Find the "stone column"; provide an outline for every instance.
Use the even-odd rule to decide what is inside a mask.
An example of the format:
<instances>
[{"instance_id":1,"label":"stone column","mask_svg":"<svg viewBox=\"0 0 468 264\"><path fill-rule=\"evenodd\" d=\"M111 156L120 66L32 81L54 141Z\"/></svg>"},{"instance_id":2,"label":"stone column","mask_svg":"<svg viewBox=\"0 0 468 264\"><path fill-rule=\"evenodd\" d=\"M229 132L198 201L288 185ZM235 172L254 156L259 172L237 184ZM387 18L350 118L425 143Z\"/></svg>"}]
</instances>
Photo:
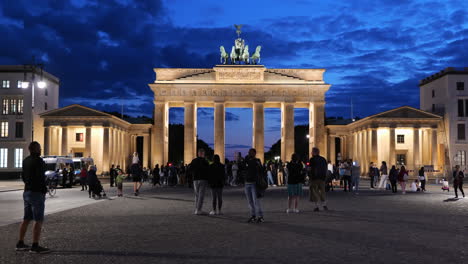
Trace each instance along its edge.
<instances>
[{"instance_id":1,"label":"stone column","mask_svg":"<svg viewBox=\"0 0 468 264\"><path fill-rule=\"evenodd\" d=\"M420 145L419 128L414 128L413 131L413 166L415 170L418 170L421 165L420 152Z\"/></svg>"},{"instance_id":2,"label":"stone column","mask_svg":"<svg viewBox=\"0 0 468 264\"><path fill-rule=\"evenodd\" d=\"M329 138L329 147L330 145L329 154L329 158L332 163L332 164L336 164L336 148L335 144L336 138L331 136Z\"/></svg>"},{"instance_id":3,"label":"stone column","mask_svg":"<svg viewBox=\"0 0 468 264\"><path fill-rule=\"evenodd\" d=\"M155 100L154 119L153 135L152 146L152 155L151 159L155 165L156 164L163 165L168 162L168 114L169 110L167 102L156 102ZM134 139L134 151L136 151L136 144ZM185 150L187 147L185 145Z\"/></svg>"},{"instance_id":4,"label":"stone column","mask_svg":"<svg viewBox=\"0 0 468 264\"><path fill-rule=\"evenodd\" d=\"M68 155L68 130L67 126L62 125L62 142L61 151L61 155L64 156Z\"/></svg>"},{"instance_id":5,"label":"stone column","mask_svg":"<svg viewBox=\"0 0 468 264\"><path fill-rule=\"evenodd\" d=\"M378 146L377 141L378 143L377 133L377 129L375 128L371 128L370 134L371 134L370 144L371 158L373 160L377 162L383 160L379 159L378 152ZM390 161L386 161L387 163Z\"/></svg>"},{"instance_id":6,"label":"stone column","mask_svg":"<svg viewBox=\"0 0 468 264\"><path fill-rule=\"evenodd\" d=\"M103 145L102 160L102 164L98 164L96 165L102 168L101 173L105 173L109 172L110 161L109 157L110 147L110 129L108 126L104 126L103 129Z\"/></svg>"},{"instance_id":7,"label":"stone column","mask_svg":"<svg viewBox=\"0 0 468 264\"><path fill-rule=\"evenodd\" d=\"M315 107L315 103L310 103L309 106L309 152L308 154L310 158L311 156L312 148L315 147L316 143L316 118L315 114L316 110Z\"/></svg>"},{"instance_id":8,"label":"stone column","mask_svg":"<svg viewBox=\"0 0 468 264\"><path fill-rule=\"evenodd\" d=\"M50 128L47 124L47 126L44 126L44 144L43 149L44 147L44 155L50 155L50 151L51 137Z\"/></svg>"},{"instance_id":9,"label":"stone column","mask_svg":"<svg viewBox=\"0 0 468 264\"><path fill-rule=\"evenodd\" d=\"M92 155L92 134L91 136L92 131L92 127L88 125L85 128L85 151L84 156L87 157L91 157Z\"/></svg>"},{"instance_id":10,"label":"stone column","mask_svg":"<svg viewBox=\"0 0 468 264\"><path fill-rule=\"evenodd\" d=\"M396 160L395 145L396 138L395 137L395 129L394 127L390 127L389 130L389 156L390 154L389 161L391 165L396 164Z\"/></svg>"},{"instance_id":11,"label":"stone column","mask_svg":"<svg viewBox=\"0 0 468 264\"><path fill-rule=\"evenodd\" d=\"M185 109L184 118L184 164L189 164L196 157L197 139L197 104L193 102L189 102L184 104Z\"/></svg>"},{"instance_id":12,"label":"stone column","mask_svg":"<svg viewBox=\"0 0 468 264\"><path fill-rule=\"evenodd\" d=\"M430 130L431 132L431 145L430 143L431 149L431 157L432 165L434 166L434 170L440 169L438 167L438 148L437 133L437 129L434 129L434 128Z\"/></svg>"},{"instance_id":13,"label":"stone column","mask_svg":"<svg viewBox=\"0 0 468 264\"><path fill-rule=\"evenodd\" d=\"M259 158L263 163L264 161L264 104L260 102L256 102L254 103L253 104L253 137L252 144L253 148L255 148L257 152L257 158Z\"/></svg>"},{"instance_id":14,"label":"stone column","mask_svg":"<svg viewBox=\"0 0 468 264\"><path fill-rule=\"evenodd\" d=\"M143 167L144 167L148 168L149 164L149 151L150 145L149 138L149 134L145 134L143 137Z\"/></svg>"},{"instance_id":15,"label":"stone column","mask_svg":"<svg viewBox=\"0 0 468 264\"><path fill-rule=\"evenodd\" d=\"M115 147L115 128L111 127L109 129L109 164L114 164L114 158L116 153L115 152L114 145Z\"/></svg>"},{"instance_id":16,"label":"stone column","mask_svg":"<svg viewBox=\"0 0 468 264\"><path fill-rule=\"evenodd\" d=\"M215 103L214 112L214 153L220 156L220 160L224 165L225 155L225 110L224 103L222 102L217 102Z\"/></svg>"},{"instance_id":17,"label":"stone column","mask_svg":"<svg viewBox=\"0 0 468 264\"><path fill-rule=\"evenodd\" d=\"M291 156L294 152L294 106L292 103L288 103L282 102L281 105L281 160L284 162L290 160Z\"/></svg>"}]
</instances>

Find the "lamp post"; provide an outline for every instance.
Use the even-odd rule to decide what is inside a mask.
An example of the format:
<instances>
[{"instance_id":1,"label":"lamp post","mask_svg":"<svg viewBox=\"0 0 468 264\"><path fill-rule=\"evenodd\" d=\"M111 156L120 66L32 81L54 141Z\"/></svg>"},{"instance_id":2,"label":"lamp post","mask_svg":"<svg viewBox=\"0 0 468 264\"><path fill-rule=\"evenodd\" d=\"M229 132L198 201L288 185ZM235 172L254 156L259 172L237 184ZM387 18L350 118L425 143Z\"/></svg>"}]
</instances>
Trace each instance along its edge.
<instances>
[{"instance_id":1,"label":"lamp post","mask_svg":"<svg viewBox=\"0 0 468 264\"><path fill-rule=\"evenodd\" d=\"M31 108L32 106L31 115L31 130L32 136L31 141L34 141L34 118L35 96L35 84L38 88L42 89L46 87L46 84L43 79L43 69L44 65L43 64L39 64L33 63L34 64L24 65L24 78L22 82L21 83L21 88L26 90L29 86L30 83L31 85L32 97ZM36 84L35 79L35 76L37 73L38 69L40 69L40 79ZM30 71L32 76L31 77L31 82L28 81L28 77L27 75L28 71Z\"/></svg>"}]
</instances>

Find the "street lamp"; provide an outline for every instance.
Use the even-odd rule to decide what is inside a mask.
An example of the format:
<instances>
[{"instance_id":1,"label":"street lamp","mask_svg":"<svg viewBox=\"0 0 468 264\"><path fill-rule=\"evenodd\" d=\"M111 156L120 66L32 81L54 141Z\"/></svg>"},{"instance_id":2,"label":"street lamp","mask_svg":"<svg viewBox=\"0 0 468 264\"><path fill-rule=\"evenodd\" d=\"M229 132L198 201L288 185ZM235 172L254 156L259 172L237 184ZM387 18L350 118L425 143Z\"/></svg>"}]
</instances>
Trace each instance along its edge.
<instances>
[{"instance_id":1,"label":"street lamp","mask_svg":"<svg viewBox=\"0 0 468 264\"><path fill-rule=\"evenodd\" d=\"M310 135L308 134L307 133L306 138L310 138Z\"/></svg>"},{"instance_id":2,"label":"street lamp","mask_svg":"<svg viewBox=\"0 0 468 264\"><path fill-rule=\"evenodd\" d=\"M22 82L21 83L21 88L26 89L28 88L30 83L31 83L32 98L31 105L32 110L31 117L31 124L32 142L34 139L34 117L35 95L35 83L38 88L42 89L46 87L46 82L44 82L43 77L43 64L36 64L35 63L28 65L24 65L24 78ZM35 77L37 70L38 67L40 70L40 79L36 84L35 82ZM30 68L32 74L31 81L32 82L29 82L27 76L28 68Z\"/></svg>"}]
</instances>

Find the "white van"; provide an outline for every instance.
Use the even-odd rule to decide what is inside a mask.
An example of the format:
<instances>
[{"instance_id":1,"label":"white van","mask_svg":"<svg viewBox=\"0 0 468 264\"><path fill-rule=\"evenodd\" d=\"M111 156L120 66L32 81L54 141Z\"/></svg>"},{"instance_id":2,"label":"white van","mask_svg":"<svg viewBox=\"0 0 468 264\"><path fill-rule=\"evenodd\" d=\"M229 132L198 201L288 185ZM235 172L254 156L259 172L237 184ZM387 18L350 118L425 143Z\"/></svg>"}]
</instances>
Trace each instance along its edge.
<instances>
[{"instance_id":1,"label":"white van","mask_svg":"<svg viewBox=\"0 0 468 264\"><path fill-rule=\"evenodd\" d=\"M53 178L57 179L59 184L62 182L62 169L69 165L73 171L74 167L73 161L71 157L61 156L45 156L41 158L45 161L46 166L46 170L45 174L46 178Z\"/></svg>"}]
</instances>

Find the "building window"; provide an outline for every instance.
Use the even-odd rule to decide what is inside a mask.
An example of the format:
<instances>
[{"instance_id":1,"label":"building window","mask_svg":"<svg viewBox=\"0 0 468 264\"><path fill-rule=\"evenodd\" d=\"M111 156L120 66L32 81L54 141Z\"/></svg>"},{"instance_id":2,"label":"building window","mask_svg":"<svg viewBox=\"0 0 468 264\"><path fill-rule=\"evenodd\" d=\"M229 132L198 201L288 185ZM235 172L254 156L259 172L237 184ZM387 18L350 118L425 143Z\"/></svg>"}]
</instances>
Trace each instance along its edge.
<instances>
[{"instance_id":1,"label":"building window","mask_svg":"<svg viewBox=\"0 0 468 264\"><path fill-rule=\"evenodd\" d=\"M397 135L397 143L401 144L405 143L404 135Z\"/></svg>"},{"instance_id":2,"label":"building window","mask_svg":"<svg viewBox=\"0 0 468 264\"><path fill-rule=\"evenodd\" d=\"M432 98L436 97L435 96L435 90L432 90Z\"/></svg>"},{"instance_id":3,"label":"building window","mask_svg":"<svg viewBox=\"0 0 468 264\"><path fill-rule=\"evenodd\" d=\"M434 114L435 110L435 104L432 104L432 111Z\"/></svg>"},{"instance_id":4,"label":"building window","mask_svg":"<svg viewBox=\"0 0 468 264\"><path fill-rule=\"evenodd\" d=\"M458 134L457 136L458 140L465 140L466 136L465 135L465 124L458 124L457 127Z\"/></svg>"},{"instance_id":5,"label":"building window","mask_svg":"<svg viewBox=\"0 0 468 264\"><path fill-rule=\"evenodd\" d=\"M24 110L24 103L23 99L18 99L18 105L17 114L23 114Z\"/></svg>"},{"instance_id":6,"label":"building window","mask_svg":"<svg viewBox=\"0 0 468 264\"><path fill-rule=\"evenodd\" d=\"M458 82L456 83L457 87L457 90L462 91L464 90L464 82Z\"/></svg>"},{"instance_id":7,"label":"building window","mask_svg":"<svg viewBox=\"0 0 468 264\"><path fill-rule=\"evenodd\" d=\"M6 148L0 148L0 168L5 168L7 167L8 149Z\"/></svg>"},{"instance_id":8,"label":"building window","mask_svg":"<svg viewBox=\"0 0 468 264\"><path fill-rule=\"evenodd\" d=\"M48 96L48 89L46 87L45 92L45 96Z\"/></svg>"},{"instance_id":9,"label":"building window","mask_svg":"<svg viewBox=\"0 0 468 264\"><path fill-rule=\"evenodd\" d=\"M463 117L464 115L464 101L462 100L458 100L458 117Z\"/></svg>"},{"instance_id":10,"label":"building window","mask_svg":"<svg viewBox=\"0 0 468 264\"><path fill-rule=\"evenodd\" d=\"M1 125L0 136L1 138L5 138L8 137L8 123L7 121L3 121L2 123L1 121Z\"/></svg>"},{"instance_id":11,"label":"building window","mask_svg":"<svg viewBox=\"0 0 468 264\"><path fill-rule=\"evenodd\" d=\"M9 114L9 99L3 99L2 102L2 114L5 115Z\"/></svg>"},{"instance_id":12,"label":"building window","mask_svg":"<svg viewBox=\"0 0 468 264\"><path fill-rule=\"evenodd\" d=\"M76 142L83 142L84 140L84 138L83 133L76 133Z\"/></svg>"},{"instance_id":13,"label":"building window","mask_svg":"<svg viewBox=\"0 0 468 264\"><path fill-rule=\"evenodd\" d=\"M405 166L406 164L406 154L397 154L396 156L396 160L397 166Z\"/></svg>"},{"instance_id":14,"label":"building window","mask_svg":"<svg viewBox=\"0 0 468 264\"><path fill-rule=\"evenodd\" d=\"M10 114L16 114L17 112L17 100L15 99L10 99Z\"/></svg>"},{"instance_id":15,"label":"building window","mask_svg":"<svg viewBox=\"0 0 468 264\"><path fill-rule=\"evenodd\" d=\"M23 122L16 122L15 137L18 138L23 138Z\"/></svg>"},{"instance_id":16,"label":"building window","mask_svg":"<svg viewBox=\"0 0 468 264\"><path fill-rule=\"evenodd\" d=\"M8 80L3 80L2 85L3 88L10 88L10 81Z\"/></svg>"},{"instance_id":17,"label":"building window","mask_svg":"<svg viewBox=\"0 0 468 264\"><path fill-rule=\"evenodd\" d=\"M46 101L44 104L44 110L48 110L48 106Z\"/></svg>"},{"instance_id":18,"label":"building window","mask_svg":"<svg viewBox=\"0 0 468 264\"><path fill-rule=\"evenodd\" d=\"M466 166L466 151L460 150L459 150L456 155L456 158L455 158L458 165Z\"/></svg>"},{"instance_id":19,"label":"building window","mask_svg":"<svg viewBox=\"0 0 468 264\"><path fill-rule=\"evenodd\" d=\"M15 168L20 168L22 167L23 155L23 149L21 148L16 148L15 151L15 162L14 164Z\"/></svg>"}]
</instances>

